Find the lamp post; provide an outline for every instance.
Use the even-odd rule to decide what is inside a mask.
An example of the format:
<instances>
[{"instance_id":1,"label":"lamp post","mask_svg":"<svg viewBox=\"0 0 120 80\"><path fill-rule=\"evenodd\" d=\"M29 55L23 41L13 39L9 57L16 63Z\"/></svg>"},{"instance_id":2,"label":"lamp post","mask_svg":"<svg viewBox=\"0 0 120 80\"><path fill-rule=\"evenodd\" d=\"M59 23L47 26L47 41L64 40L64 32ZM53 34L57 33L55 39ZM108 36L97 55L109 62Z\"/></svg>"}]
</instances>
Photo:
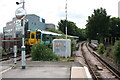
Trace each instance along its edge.
<instances>
[{"instance_id":1,"label":"lamp post","mask_svg":"<svg viewBox=\"0 0 120 80\"><path fill-rule=\"evenodd\" d=\"M66 1L66 7L65 5L66 12L65 10L66 16L66 21L65 19L66 23L66 40L67 38L67 0Z\"/></svg>"},{"instance_id":2,"label":"lamp post","mask_svg":"<svg viewBox=\"0 0 120 80\"><path fill-rule=\"evenodd\" d=\"M22 32L22 44L21 48L22 60L22 69L25 69L26 68L26 64L25 53L25 44L24 40L25 42L24 35L24 31L25 23L25 19L24 19L26 15L26 12L24 8L24 2L25 4L24 0L21 0L20 4L19 2L16 2L17 5L22 4L23 4L22 7L21 9L21 7L16 10L15 15L16 13L16 18L19 19L21 19L22 24L23 22L22 27L23 27Z\"/></svg>"}]
</instances>

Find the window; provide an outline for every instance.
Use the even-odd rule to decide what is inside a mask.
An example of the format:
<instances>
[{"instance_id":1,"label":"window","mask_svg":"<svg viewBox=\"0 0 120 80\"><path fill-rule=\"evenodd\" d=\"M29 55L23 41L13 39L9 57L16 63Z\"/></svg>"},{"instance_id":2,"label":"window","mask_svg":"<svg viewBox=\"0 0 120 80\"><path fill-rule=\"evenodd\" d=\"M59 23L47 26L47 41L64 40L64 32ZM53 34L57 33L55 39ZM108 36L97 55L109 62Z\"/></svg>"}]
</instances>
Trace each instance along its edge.
<instances>
[{"instance_id":1,"label":"window","mask_svg":"<svg viewBox=\"0 0 120 80\"><path fill-rule=\"evenodd\" d=\"M36 38L39 39L41 38L41 32L36 32Z\"/></svg>"},{"instance_id":2,"label":"window","mask_svg":"<svg viewBox=\"0 0 120 80\"><path fill-rule=\"evenodd\" d=\"M32 40L34 38L34 34L32 32L31 36Z\"/></svg>"},{"instance_id":3,"label":"window","mask_svg":"<svg viewBox=\"0 0 120 80\"><path fill-rule=\"evenodd\" d=\"M42 40L43 38L43 41L49 41L50 39L50 38L49 34L43 34L42 38L43 36Z\"/></svg>"},{"instance_id":4,"label":"window","mask_svg":"<svg viewBox=\"0 0 120 80\"><path fill-rule=\"evenodd\" d=\"M5 33L10 33L14 30L12 29L7 29L9 30L4 30Z\"/></svg>"}]
</instances>

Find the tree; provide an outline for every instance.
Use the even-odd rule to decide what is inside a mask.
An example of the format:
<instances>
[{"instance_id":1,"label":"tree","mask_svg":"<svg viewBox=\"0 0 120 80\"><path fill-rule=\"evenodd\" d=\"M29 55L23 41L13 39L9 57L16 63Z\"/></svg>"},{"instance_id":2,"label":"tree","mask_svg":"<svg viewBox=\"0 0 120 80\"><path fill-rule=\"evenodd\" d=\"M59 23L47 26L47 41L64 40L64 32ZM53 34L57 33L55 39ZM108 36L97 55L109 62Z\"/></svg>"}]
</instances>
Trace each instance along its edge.
<instances>
[{"instance_id":1,"label":"tree","mask_svg":"<svg viewBox=\"0 0 120 80\"><path fill-rule=\"evenodd\" d=\"M90 16L88 18L86 26L87 30L86 28L87 32L87 37L90 39L88 40L95 39L101 39L108 35L108 28L109 24L110 16L107 16L106 10L102 8L94 10L93 14Z\"/></svg>"},{"instance_id":2,"label":"tree","mask_svg":"<svg viewBox=\"0 0 120 80\"><path fill-rule=\"evenodd\" d=\"M109 32L109 36L112 37L120 37L120 18L112 17L110 20Z\"/></svg>"},{"instance_id":3,"label":"tree","mask_svg":"<svg viewBox=\"0 0 120 80\"><path fill-rule=\"evenodd\" d=\"M70 35L74 35L75 37L76 33L77 27L75 23L71 21L66 20L62 20L58 23L59 26L59 30L63 32L65 35L66 33L66 24L67 26L67 34Z\"/></svg>"},{"instance_id":4,"label":"tree","mask_svg":"<svg viewBox=\"0 0 120 80\"><path fill-rule=\"evenodd\" d=\"M59 27L58 25L59 30L63 32L65 35L66 32L65 30L66 26L67 23L67 31L68 35L78 36L79 38L79 40L86 40L86 29L82 29L78 28L74 22L70 21L66 20L68 21L64 20L60 20L59 24L58 22Z\"/></svg>"}]
</instances>

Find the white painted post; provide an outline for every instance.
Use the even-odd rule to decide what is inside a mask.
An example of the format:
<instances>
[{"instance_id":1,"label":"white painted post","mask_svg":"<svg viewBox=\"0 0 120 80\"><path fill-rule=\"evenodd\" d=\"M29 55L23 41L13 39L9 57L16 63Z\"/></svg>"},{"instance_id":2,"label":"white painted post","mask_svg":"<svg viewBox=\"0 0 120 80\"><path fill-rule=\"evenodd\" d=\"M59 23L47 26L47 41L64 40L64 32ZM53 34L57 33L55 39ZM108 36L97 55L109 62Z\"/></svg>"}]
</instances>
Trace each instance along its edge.
<instances>
[{"instance_id":1,"label":"white painted post","mask_svg":"<svg viewBox=\"0 0 120 80\"><path fill-rule=\"evenodd\" d=\"M21 46L22 52L21 50L22 56L22 69L23 69L27 68L25 67L26 65L26 61L25 56L26 58L25 53L25 44L24 39L25 41L24 36L25 36L24 33L25 21L23 18L23 25L22 38L22 48Z\"/></svg>"},{"instance_id":2,"label":"white painted post","mask_svg":"<svg viewBox=\"0 0 120 80\"><path fill-rule=\"evenodd\" d=\"M17 54L17 46L15 44L14 49L14 63L15 67L17 63L17 58L16 60Z\"/></svg>"}]
</instances>

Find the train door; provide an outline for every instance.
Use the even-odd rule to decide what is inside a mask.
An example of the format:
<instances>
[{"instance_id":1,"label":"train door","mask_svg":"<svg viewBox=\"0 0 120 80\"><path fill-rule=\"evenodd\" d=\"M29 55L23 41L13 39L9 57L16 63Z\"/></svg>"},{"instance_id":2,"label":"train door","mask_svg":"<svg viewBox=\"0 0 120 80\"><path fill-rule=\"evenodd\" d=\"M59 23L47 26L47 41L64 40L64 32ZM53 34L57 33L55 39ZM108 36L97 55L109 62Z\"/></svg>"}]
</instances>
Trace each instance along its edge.
<instances>
[{"instance_id":1,"label":"train door","mask_svg":"<svg viewBox=\"0 0 120 80\"><path fill-rule=\"evenodd\" d=\"M40 43L41 36L41 32L37 31L36 34L36 39L37 43Z\"/></svg>"},{"instance_id":2,"label":"train door","mask_svg":"<svg viewBox=\"0 0 120 80\"><path fill-rule=\"evenodd\" d=\"M37 42L36 37L36 32L30 32L30 37L29 44L32 45L36 43Z\"/></svg>"}]
</instances>

